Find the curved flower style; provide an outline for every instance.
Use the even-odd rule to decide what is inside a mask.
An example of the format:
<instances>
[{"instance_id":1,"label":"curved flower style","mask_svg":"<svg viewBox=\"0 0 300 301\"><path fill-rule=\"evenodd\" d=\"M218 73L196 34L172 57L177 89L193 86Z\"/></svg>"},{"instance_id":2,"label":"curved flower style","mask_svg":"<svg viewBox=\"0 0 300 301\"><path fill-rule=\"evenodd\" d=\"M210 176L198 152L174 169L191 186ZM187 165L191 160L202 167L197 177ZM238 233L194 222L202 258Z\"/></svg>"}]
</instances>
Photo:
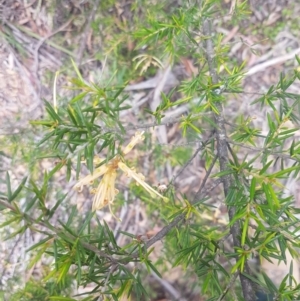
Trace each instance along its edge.
<instances>
[{"instance_id":1,"label":"curved flower style","mask_svg":"<svg viewBox=\"0 0 300 301\"><path fill-rule=\"evenodd\" d=\"M144 139L144 132L138 132L140 131L136 132L134 136L131 139L130 143L124 148L122 152L123 152L124 156L125 155L130 152L133 148L139 141L143 141Z\"/></svg>"},{"instance_id":2,"label":"curved flower style","mask_svg":"<svg viewBox=\"0 0 300 301\"><path fill-rule=\"evenodd\" d=\"M93 185L94 180L102 176L103 176L97 188L92 189L91 193L95 194L93 201L92 211L99 210L108 205L111 213L116 219L118 219L113 213L111 209L111 204L113 204L114 199L118 192L115 188L115 182L117 174L117 169L119 168L126 173L127 176L133 178L139 186L140 184L153 198L156 195L160 197L165 201L168 200L144 181L144 176L135 172L135 170L127 166L122 160L119 155L106 163L95 169L93 174L87 176L79 181L74 187L78 192L81 192L84 185ZM136 144L144 139L143 132L136 132L134 136L131 139L130 143L124 148L122 152L124 155L130 152ZM97 157L94 160L95 164L99 164L105 160Z\"/></svg>"},{"instance_id":3,"label":"curved flower style","mask_svg":"<svg viewBox=\"0 0 300 301\"><path fill-rule=\"evenodd\" d=\"M150 197L155 197L155 195L159 196L160 197L164 199L162 200L167 200L167 198L163 197L160 193L155 190L149 185L144 181L144 177L141 173L137 174L134 170L134 169L129 168L127 165L122 162L119 162L118 165L119 168L126 173L127 176L132 178L141 186L152 196Z\"/></svg>"}]
</instances>

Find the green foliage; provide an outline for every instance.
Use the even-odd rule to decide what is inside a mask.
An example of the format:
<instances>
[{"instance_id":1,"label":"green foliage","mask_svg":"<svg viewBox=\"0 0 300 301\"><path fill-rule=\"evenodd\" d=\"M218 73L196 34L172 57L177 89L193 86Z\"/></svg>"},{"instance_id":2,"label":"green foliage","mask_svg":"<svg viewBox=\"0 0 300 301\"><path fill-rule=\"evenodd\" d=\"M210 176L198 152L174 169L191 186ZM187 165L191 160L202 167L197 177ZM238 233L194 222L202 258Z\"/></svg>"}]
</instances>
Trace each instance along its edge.
<instances>
[{"instance_id":1,"label":"green foliage","mask_svg":"<svg viewBox=\"0 0 300 301\"><path fill-rule=\"evenodd\" d=\"M140 9L146 19L143 25L133 17L132 24L118 24L120 32L108 44L112 60L119 57L132 60L137 68L124 79L116 73L103 84L88 83L81 74L76 64L71 61L77 77L70 81L76 94L65 102L51 103L45 99L46 118L30 123L43 128L43 136L36 145L37 153L31 160L55 159L57 163L37 177L32 173L21 180L15 188L12 184L10 173L6 173L5 181L6 191L0 195L1 210L6 216L0 227L17 229L6 233L7 241L30 230L41 234L41 239L27 250L31 257L28 267L31 268L46 258L51 260L49 267L41 282L30 279L22 289L11 295L12 300L78 300L83 296L75 296L69 291L72 285L93 287L84 300L117 300L132 296L137 300L149 300L149 290L145 279L150 273L162 278L167 265L180 267L186 275L192 275L198 290L206 300L253 300L243 285L243 281L259 291L264 289L275 296L275 300L296 300L300 293L300 286L292 276L294 267L291 263L289 273L278 287L265 274L257 275L249 269L249 262L254 258L287 262L287 253L298 259L299 241L299 209L294 207L292 196L287 195L284 179L298 179L300 167L300 144L294 137L299 128L299 94L289 92L289 87L300 78L297 70L290 77L281 75L277 83L251 103L254 109L258 103L265 112L267 132L254 125L254 117L236 116L234 123L228 121L223 109L231 95L243 94L244 63L238 66L228 57L229 45L222 45L222 35L204 34L204 24L208 19L221 17L221 1L202 1L198 6L188 2L169 11L159 10L164 5L158 4L148 11L140 3L149 8L147 1L135 1L133 11ZM135 182L129 185L129 194L143 201L153 222L161 225L162 230L151 238L124 231L114 233L110 224L101 219L93 212L81 213L76 206L67 203L73 198L63 191L54 193L53 183L58 181L57 175L63 172L67 181L80 175L83 160L92 176L99 173L99 178L118 168L126 153L122 145L129 138L125 135L132 127L124 124L119 113L130 109L124 87L142 71L147 74L149 65L160 68L164 59L170 64L176 63L181 56L191 56L198 66L198 73L183 81L169 93L161 93L161 102L154 110L144 109L145 116L154 118L154 125L136 125L142 129L161 126L167 112L188 105L190 111L176 120L181 130L181 139L188 142L179 147L167 148L162 145L153 145L149 134L138 152L151 151L155 166L161 173L165 163L180 169L161 192L164 197L160 200L143 185L137 186ZM204 161L205 176L197 181L201 184L199 192L182 194L175 181L195 157ZM237 1L231 17L237 22L249 12L246 3ZM135 53L122 55L122 43L129 37L136 42ZM228 211L228 218L219 216L213 200L216 193ZM156 260L152 258L155 242L164 239L165 252ZM103 25L112 26L112 33L118 30L106 14ZM114 184L110 180L102 194L108 193ZM197 151L189 144L191 136L197 143ZM222 181L224 185L223 193L215 190ZM114 5L114 0L101 5L108 8ZM67 207L63 219L59 211L63 206ZM100 153L104 160L97 162L94 157ZM100 25L96 19L92 25L93 31ZM117 237L124 238L124 244L119 245ZM137 166L143 159L134 158ZM105 206L113 202L104 198ZM126 197L120 196L118 200L127 201ZM208 178L212 181L212 189L208 183ZM140 174L137 180L144 183ZM209 41L214 47L209 50ZM246 155L244 149L252 151Z\"/></svg>"},{"instance_id":2,"label":"green foliage","mask_svg":"<svg viewBox=\"0 0 300 301\"><path fill-rule=\"evenodd\" d=\"M58 284L52 281L49 281L45 283L40 283L36 281L28 281L23 289L21 289L17 292L13 294L10 298L11 301L38 301L42 300L46 301L51 300L63 300L68 301L77 300L72 298L64 297L55 297L61 294L70 294L70 287L72 284L72 277L68 275L68 278L64 285Z\"/></svg>"}]
</instances>

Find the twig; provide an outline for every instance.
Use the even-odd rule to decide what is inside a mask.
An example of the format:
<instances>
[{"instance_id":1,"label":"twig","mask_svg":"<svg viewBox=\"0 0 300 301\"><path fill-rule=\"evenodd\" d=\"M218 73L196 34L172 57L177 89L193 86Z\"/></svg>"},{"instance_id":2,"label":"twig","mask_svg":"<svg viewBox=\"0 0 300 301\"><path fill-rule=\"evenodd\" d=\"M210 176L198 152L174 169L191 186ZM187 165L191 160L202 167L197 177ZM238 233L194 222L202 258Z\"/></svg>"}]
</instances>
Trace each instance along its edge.
<instances>
[{"instance_id":1,"label":"twig","mask_svg":"<svg viewBox=\"0 0 300 301\"><path fill-rule=\"evenodd\" d=\"M11 248L10 252L9 253L6 257L6 259L7 257L10 261L14 254L15 255L19 253L15 251L17 246L20 242L22 236L20 235L19 237ZM7 269L8 265L9 264L3 264L3 269L0 276L0 279L3 279ZM8 262L10 262L9 260Z\"/></svg>"},{"instance_id":2,"label":"twig","mask_svg":"<svg viewBox=\"0 0 300 301\"><path fill-rule=\"evenodd\" d=\"M103 293L107 288L107 285L109 280L111 276L117 268L119 266L116 264L112 264L112 265L109 272L107 276L103 287L102 288Z\"/></svg>"},{"instance_id":3,"label":"twig","mask_svg":"<svg viewBox=\"0 0 300 301\"><path fill-rule=\"evenodd\" d=\"M161 229L158 233L146 242L145 245L146 249L147 249L155 243L165 237L171 230L177 226L179 226L181 222L183 222L185 218L185 214L184 213L179 215L169 224ZM203 192L202 190L201 196L205 196L219 185L222 182L219 178L214 184L213 186L208 189L205 189ZM138 252L136 252L132 254L131 257L135 258L139 256L141 254ZM190 203L193 205L194 203L195 202Z\"/></svg>"},{"instance_id":4,"label":"twig","mask_svg":"<svg viewBox=\"0 0 300 301\"><path fill-rule=\"evenodd\" d=\"M226 134L225 119L224 119L222 106L218 101L213 104L216 106L219 113L214 115L216 126L216 131L217 149L220 166L220 170L224 171L228 168L229 160L227 145ZM203 23L203 34L207 37L204 43L205 53L207 60L209 72L212 80L212 84L216 85L219 82L214 59L215 55L211 32L211 22L206 18ZM243 294L246 301L251 301L255 300L254 289L252 281L241 273L239 273ZM232 235L234 247L241 247L241 244L239 238L241 235L241 225L239 220L238 220L231 225L230 231ZM223 186L225 197L228 195L231 186L233 186L233 181L231 175L224 175L222 178ZM236 208L232 206L228 208L229 219L232 221L234 217L236 212ZM251 275L251 271L249 266L247 262L245 262L244 270L246 274Z\"/></svg>"},{"instance_id":5,"label":"twig","mask_svg":"<svg viewBox=\"0 0 300 301\"><path fill-rule=\"evenodd\" d=\"M148 128L161 126L165 125L169 125L173 124L178 123L182 120L180 119L185 117L184 116L183 114L181 117L173 118L168 118L164 119L159 123L155 121L156 122L135 125L131 124L123 125L123 128L126 132L132 130L146 129ZM117 133L121 134L122 133L120 129L115 128L111 128L103 126L100 126L102 133ZM63 129L67 129L70 131L78 132L78 127L66 125L58 125L58 128ZM207 115L206 113L205 113L199 113L191 116L195 117ZM19 128L22 129L24 128Z\"/></svg>"},{"instance_id":6,"label":"twig","mask_svg":"<svg viewBox=\"0 0 300 301\"><path fill-rule=\"evenodd\" d=\"M56 30L51 33L45 37L39 40L34 50L34 73L38 82L39 82L38 78L39 60L38 53L40 48L46 40L55 35L61 31L65 30L65 28L69 26L71 22L75 19L75 16L72 16L70 19ZM39 89L40 91L40 86Z\"/></svg>"},{"instance_id":7,"label":"twig","mask_svg":"<svg viewBox=\"0 0 300 301\"><path fill-rule=\"evenodd\" d=\"M141 90L152 89L156 88L159 83L161 79L161 75L159 74L156 75L156 76L139 83L133 84L126 86L124 90L127 91L134 91ZM166 86L175 86L177 82L177 81L174 75L170 72L168 72L169 78L168 76Z\"/></svg>"},{"instance_id":8,"label":"twig","mask_svg":"<svg viewBox=\"0 0 300 301\"><path fill-rule=\"evenodd\" d=\"M187 299L182 297L181 296L180 292L173 287L169 282L159 277L156 273L152 271L151 274L164 288L172 297L172 300L181 301L187 301Z\"/></svg>"},{"instance_id":9,"label":"twig","mask_svg":"<svg viewBox=\"0 0 300 301\"><path fill-rule=\"evenodd\" d=\"M100 4L100 0L95 0L94 3L92 10L92 11L89 16L87 24L86 24L84 32L83 32L81 41L79 49L77 55L77 64L80 65L85 47L88 35L88 31L90 30L91 24L95 16L97 10Z\"/></svg>"},{"instance_id":10,"label":"twig","mask_svg":"<svg viewBox=\"0 0 300 301\"><path fill-rule=\"evenodd\" d=\"M256 152L266 153L274 156L279 158L293 160L299 162L300 162L300 160L299 158L290 156L286 154L284 154L277 152L272 151L266 148L255 147L247 145L233 141L227 138L227 142L230 144L231 144L242 147L248 149L249 149Z\"/></svg>"},{"instance_id":11,"label":"twig","mask_svg":"<svg viewBox=\"0 0 300 301\"><path fill-rule=\"evenodd\" d=\"M294 59L296 55L298 55L300 52L300 48L297 48L297 49L287 54L267 61L261 64L255 66L249 69L245 74L245 76L249 76L264 70L268 67L278 64L286 62L288 60Z\"/></svg>"},{"instance_id":12,"label":"twig","mask_svg":"<svg viewBox=\"0 0 300 301\"><path fill-rule=\"evenodd\" d=\"M22 215L23 219L28 223L36 224L46 228L54 233L59 237L62 232L62 230L58 229L55 227L41 220L38 221L33 218L29 215L23 212L21 212L15 207L6 201L0 199L0 204L8 209L9 209L14 213L18 215ZM88 243L81 241L80 240L81 245L85 248L93 252L100 257L103 257L107 259L113 263L118 264L118 263L117 259L116 259L111 256L100 250L96 247ZM76 241L78 238L69 233L64 233L64 235L73 240ZM48 236L53 236L53 235L49 233Z\"/></svg>"},{"instance_id":13,"label":"twig","mask_svg":"<svg viewBox=\"0 0 300 301\"><path fill-rule=\"evenodd\" d=\"M138 251L123 259L117 259L107 254L91 244L80 241L81 245L85 248L93 252L100 257L103 257L107 259L113 264L117 265L129 263L130 259L139 257L140 253ZM38 221L33 218L27 214L19 212L18 210L7 201L0 199L0 205L2 205L13 212L17 214L22 214L23 218L30 223L37 224L46 228L54 233L58 236L62 233L62 230L58 229L51 225L43 221ZM181 214L176 217L173 221L162 229L154 236L146 242L144 246L147 249L155 243L163 238L174 228L184 221L185 217L185 214ZM219 179L212 187L202 192L202 195L205 196L217 186L222 182ZM68 233L63 233L71 239L75 241L78 238ZM46 235L52 236L52 234L48 233L43 233Z\"/></svg>"},{"instance_id":14,"label":"twig","mask_svg":"<svg viewBox=\"0 0 300 301\"><path fill-rule=\"evenodd\" d=\"M11 29L15 31L16 32L21 32L26 34L29 35L29 36L39 40L40 38L41 37L37 34L28 29L27 27L19 25L15 25L7 21L5 24ZM46 43L52 47L72 57L75 57L75 55L70 51L64 47L59 45L55 43L50 40L46 40L45 43ZM22 38L24 38L23 36Z\"/></svg>"},{"instance_id":15,"label":"twig","mask_svg":"<svg viewBox=\"0 0 300 301\"><path fill-rule=\"evenodd\" d=\"M198 199L200 198L202 190L204 189L206 183L208 178L211 173L214 166L218 157L219 156L215 156L203 180L202 181L201 185L199 189L196 193L194 197L194 202Z\"/></svg>"},{"instance_id":16,"label":"twig","mask_svg":"<svg viewBox=\"0 0 300 301\"><path fill-rule=\"evenodd\" d=\"M156 122L143 124L135 125L126 125L123 127L127 130L135 130L145 128L149 128L153 127L158 126L168 125L180 122L182 117L183 119L185 116L186 115L182 115L181 117L172 118L163 118L161 122L160 123ZM207 113L199 113L191 116L195 117L202 116L207 116Z\"/></svg>"},{"instance_id":17,"label":"twig","mask_svg":"<svg viewBox=\"0 0 300 301\"><path fill-rule=\"evenodd\" d=\"M180 224L184 220L185 216L185 214L178 215L175 219L162 229L154 236L148 240L145 244L145 246L147 249L151 246L156 242L160 240L166 236L171 230ZM139 256L139 253L137 253L132 256Z\"/></svg>"},{"instance_id":18,"label":"twig","mask_svg":"<svg viewBox=\"0 0 300 301\"><path fill-rule=\"evenodd\" d=\"M169 185L174 183L175 181L179 176L188 166L194 159L196 156L204 147L202 144L201 146L197 148L197 149L193 155L191 157L186 163L185 165L181 167L179 171L173 176L172 180L171 180Z\"/></svg>"},{"instance_id":19,"label":"twig","mask_svg":"<svg viewBox=\"0 0 300 301\"><path fill-rule=\"evenodd\" d=\"M235 272L232 276L224 291L221 295L217 300L218 301L222 301L228 292L234 284L237 277L238 277L239 273L237 272Z\"/></svg>"}]
</instances>

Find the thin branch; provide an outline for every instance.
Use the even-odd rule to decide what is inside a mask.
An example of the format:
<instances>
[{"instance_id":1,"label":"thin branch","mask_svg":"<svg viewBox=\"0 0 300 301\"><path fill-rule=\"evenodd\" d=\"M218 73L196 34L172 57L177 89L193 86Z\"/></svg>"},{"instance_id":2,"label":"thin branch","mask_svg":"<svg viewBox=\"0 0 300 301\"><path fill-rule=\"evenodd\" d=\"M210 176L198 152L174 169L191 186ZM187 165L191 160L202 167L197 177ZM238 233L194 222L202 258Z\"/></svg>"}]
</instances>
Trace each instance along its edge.
<instances>
[{"instance_id":1,"label":"thin branch","mask_svg":"<svg viewBox=\"0 0 300 301\"><path fill-rule=\"evenodd\" d=\"M179 176L190 164L201 150L203 150L204 146L208 141L206 140L201 146L197 148L195 152L191 157L186 163L185 165L181 167L179 171L175 174L171 180L169 185L173 184L175 181ZM210 140L214 138L214 136L209 139L207 140Z\"/></svg>"},{"instance_id":2,"label":"thin branch","mask_svg":"<svg viewBox=\"0 0 300 301\"><path fill-rule=\"evenodd\" d=\"M77 237L73 236L72 234L68 233L62 232L62 230L55 227L44 221L40 220L38 221L33 218L29 215L23 212L18 211L18 209L6 201L0 199L0 204L8 209L9 209L14 213L18 215L21 215L26 222L32 224L36 224L46 228L51 231L59 237L62 233L66 236L72 240L76 241ZM99 250L98 248L88 243L81 241L80 240L81 245L85 248L93 252L100 257L103 257L109 260L113 263L115 264L119 264L117 260L111 256L104 252ZM49 237L54 235L49 233Z\"/></svg>"},{"instance_id":3,"label":"thin branch","mask_svg":"<svg viewBox=\"0 0 300 301\"><path fill-rule=\"evenodd\" d=\"M214 114L214 117L216 125L216 132L217 148L220 166L220 170L224 171L228 168L229 160L227 145L227 137L226 133L225 120L223 114L223 110L222 106L219 102L215 102L214 104L218 110L218 114ZM212 80L212 84L216 85L219 82L214 59L215 57L214 47L212 39L211 26L210 20L206 19L203 22L203 32L206 37L204 44L205 52L209 70L210 75ZM255 292L254 287L252 281L241 273L239 273L243 294L246 301L251 301L255 300ZM230 231L232 235L234 247L238 247L241 248L240 237L242 232L241 229L241 224L239 220L238 220L232 224ZM234 186L233 185L233 180L231 175L225 175L220 179L222 179L225 197L229 194L230 187ZM228 208L229 219L232 221L234 217L236 212L236 208L232 206ZM245 262L244 270L246 274L251 274L250 268L247 262Z\"/></svg>"},{"instance_id":4,"label":"thin branch","mask_svg":"<svg viewBox=\"0 0 300 301\"><path fill-rule=\"evenodd\" d=\"M151 123L137 124L136 125L132 124L124 125L123 127L125 131L144 129L161 126L166 125L171 125L177 123L179 123L184 116L183 114L182 116L178 117L163 118L161 122L159 123L155 121ZM28 127L9 127L5 128L8 132L0 132L0 134L5 135L15 135L25 132L23 131L28 131ZM122 133L120 129L115 128L111 128L103 126L98 126L104 131L101 133ZM66 129L72 132L72 131L77 132L79 128L71 125L58 125L56 129ZM192 117L206 116L210 113L200 113L192 115ZM11 133L12 130L19 130L19 132L17 133Z\"/></svg>"},{"instance_id":5,"label":"thin branch","mask_svg":"<svg viewBox=\"0 0 300 301\"><path fill-rule=\"evenodd\" d=\"M3 264L3 268L0 276L0 279L4 279L4 278L6 271L8 268L11 258L13 258L13 255L18 253L18 251L16 251L16 249L18 245L19 244L22 237L21 234L18 239L16 241L13 246L10 246L11 249L9 253L6 257L7 259L8 257L7 264Z\"/></svg>"},{"instance_id":6,"label":"thin branch","mask_svg":"<svg viewBox=\"0 0 300 301\"><path fill-rule=\"evenodd\" d=\"M173 124L178 123L182 120L181 119L185 117L184 115L183 115L178 118L178 117L163 118L161 122L158 123L157 121L150 123L141 124L135 125L124 125L124 128L127 130L135 130L145 128L149 128L159 126L168 125L166 126ZM192 115L192 117L206 116L210 113L200 113Z\"/></svg>"},{"instance_id":7,"label":"thin branch","mask_svg":"<svg viewBox=\"0 0 300 301\"><path fill-rule=\"evenodd\" d=\"M46 228L51 231L58 236L62 233L66 236L72 240L76 241L77 237L73 236L72 234L63 232L59 229L56 228L48 223L41 220L39 222L27 214L22 212L21 212L7 201L0 199L0 204L8 209L14 213L21 216L26 222L32 224L36 224ZM118 265L124 263L128 263L131 258L137 258L140 254L138 251L130 256L126 256L126 259L117 259L107 254L91 244L80 241L81 245L85 248L93 252L100 257L104 257L113 263L113 264ZM171 223L166 226L153 237L145 243L145 247L148 248L156 242L161 239L172 229L180 223L184 219L185 215L181 214L174 219ZM54 236L48 232L47 235Z\"/></svg>"},{"instance_id":8,"label":"thin branch","mask_svg":"<svg viewBox=\"0 0 300 301\"><path fill-rule=\"evenodd\" d=\"M166 236L170 231L184 221L185 215L186 214L181 214L178 216L171 222L156 234L156 235L151 238L146 242L145 246L147 249L156 242L160 240ZM138 256L138 252L136 255Z\"/></svg>"},{"instance_id":9,"label":"thin branch","mask_svg":"<svg viewBox=\"0 0 300 301\"><path fill-rule=\"evenodd\" d=\"M123 259L117 259L107 254L91 244L80 241L81 245L85 248L93 252L100 257L107 258L112 264L117 265L126 264L132 259L136 258L140 256L140 252L136 252L130 255ZM162 239L174 228L178 226L183 222L185 218L185 213L179 215L171 222L145 243L145 248L147 249L151 246L158 241ZM62 230L58 229L51 225L45 222L36 220L27 214L25 213L21 213L23 218L30 223L37 224L46 228L54 233L59 236L62 232ZM0 205L2 205L16 214L20 214L20 212L12 205L6 201L0 199ZM202 190L202 196L205 196L217 186L222 182L219 178L213 186L208 189ZM78 238L68 233L63 233L71 239L75 241ZM51 236L51 234L45 233L47 235Z\"/></svg>"},{"instance_id":10,"label":"thin branch","mask_svg":"<svg viewBox=\"0 0 300 301\"><path fill-rule=\"evenodd\" d=\"M145 243L146 248L148 248L152 245L159 240L160 240L166 236L173 228L178 226L181 222L183 222L185 218L185 214L183 213L176 217L171 223L166 226L154 236ZM200 195L205 196L206 195L221 183L221 180L217 181L216 181L215 185L214 185L208 189L204 190L204 187L207 180L209 176L216 161L217 157L216 156L213 161L203 180L200 188L196 194L192 203L193 204L199 199ZM195 157L200 150L205 146L201 145L203 146L199 147L190 159L175 176L169 185L170 185L191 162ZM136 253L132 255L135 257L139 255L139 253ZM213 137L210 137L207 141L214 139L214 135Z\"/></svg>"},{"instance_id":11,"label":"thin branch","mask_svg":"<svg viewBox=\"0 0 300 301\"><path fill-rule=\"evenodd\" d=\"M163 228L154 236L146 242L145 241L145 246L147 249L155 243L165 237L173 228L177 227L180 223L184 221L186 215L185 216L185 213L178 215L172 222ZM205 197L207 195L218 186L221 182L221 180L219 179L214 183L215 184L208 189L204 189L202 192L201 196ZM132 254L131 257L137 257L141 254L138 252L136 252ZM195 202L190 203L193 205L194 203Z\"/></svg>"},{"instance_id":12,"label":"thin branch","mask_svg":"<svg viewBox=\"0 0 300 301\"><path fill-rule=\"evenodd\" d=\"M219 156L215 156L203 180L202 181L201 185L199 189L196 193L194 197L194 202L198 199L200 198L202 190L204 189L206 183L208 178L211 173L214 166L218 157Z\"/></svg>"},{"instance_id":13,"label":"thin branch","mask_svg":"<svg viewBox=\"0 0 300 301\"><path fill-rule=\"evenodd\" d=\"M217 300L218 301L222 301L228 292L232 287L235 283L235 281L239 274L238 272L235 272L232 276L224 291Z\"/></svg>"},{"instance_id":14,"label":"thin branch","mask_svg":"<svg viewBox=\"0 0 300 301\"><path fill-rule=\"evenodd\" d=\"M230 144L231 144L242 147L248 149L253 150L251 151L266 153L270 155L284 159L287 159L295 161L300 162L300 159L295 157L294 157L284 154L277 152L272 151L266 148L255 147L247 145L233 141L227 138L227 142Z\"/></svg>"}]
</instances>

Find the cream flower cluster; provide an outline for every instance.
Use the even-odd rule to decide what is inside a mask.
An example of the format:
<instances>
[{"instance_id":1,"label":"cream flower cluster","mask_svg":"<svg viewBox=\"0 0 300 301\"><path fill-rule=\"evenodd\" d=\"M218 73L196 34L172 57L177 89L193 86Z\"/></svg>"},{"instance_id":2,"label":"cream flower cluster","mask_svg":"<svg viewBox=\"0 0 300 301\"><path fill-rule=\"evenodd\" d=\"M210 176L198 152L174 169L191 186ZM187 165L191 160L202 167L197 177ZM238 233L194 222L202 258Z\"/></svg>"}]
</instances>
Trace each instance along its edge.
<instances>
[{"instance_id":1,"label":"cream flower cluster","mask_svg":"<svg viewBox=\"0 0 300 301\"><path fill-rule=\"evenodd\" d=\"M87 176L79 181L73 188L79 192L81 192L84 185L88 186L93 185L94 180L102 176L102 178L97 188L92 189L91 191L94 195L92 210L99 210L108 205L110 211L112 215L116 218L112 211L111 206L118 192L118 191L115 187L115 182L117 174L117 169L121 169L127 176L134 179L138 185L142 186L152 197L158 196L166 201L167 199L145 182L142 174L138 173L133 169L129 167L122 161L121 157L118 156L107 162L101 165L94 170L93 174ZM131 151L137 143L144 139L143 132L136 132L134 136L132 137L130 143L121 151L125 155ZM105 161L105 159L96 157L93 162L97 165Z\"/></svg>"}]
</instances>

